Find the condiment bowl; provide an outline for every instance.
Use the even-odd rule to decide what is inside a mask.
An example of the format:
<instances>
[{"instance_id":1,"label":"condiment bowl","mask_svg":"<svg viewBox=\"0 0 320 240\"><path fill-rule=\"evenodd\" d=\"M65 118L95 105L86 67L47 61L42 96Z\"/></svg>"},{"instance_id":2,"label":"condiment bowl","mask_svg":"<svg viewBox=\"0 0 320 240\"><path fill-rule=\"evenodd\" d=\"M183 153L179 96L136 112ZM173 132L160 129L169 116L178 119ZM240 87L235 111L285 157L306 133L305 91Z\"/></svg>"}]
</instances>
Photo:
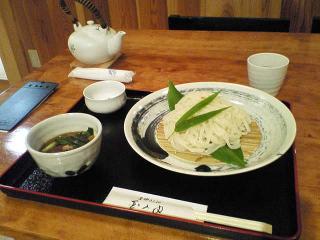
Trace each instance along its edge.
<instances>
[{"instance_id":1,"label":"condiment bowl","mask_svg":"<svg viewBox=\"0 0 320 240\"><path fill-rule=\"evenodd\" d=\"M84 89L83 94L85 98L85 103L88 108L93 112L98 113L111 113L116 111L120 109L126 102L126 98L125 85L120 82L114 81L103 81L95 83L90 85Z\"/></svg>"},{"instance_id":2,"label":"condiment bowl","mask_svg":"<svg viewBox=\"0 0 320 240\"><path fill-rule=\"evenodd\" d=\"M102 133L102 124L97 118L91 115L82 113L67 113L54 116L42 121L31 128L31 129L27 136L26 143L27 149L37 164L39 168L49 175L55 177L62 177L75 176L88 170L95 162L99 154L101 145ZM70 132L86 131L89 127L93 129L94 137L91 141L80 147L68 151L53 153L41 152L40 150L44 144L51 139L63 134Z\"/></svg>"}]
</instances>

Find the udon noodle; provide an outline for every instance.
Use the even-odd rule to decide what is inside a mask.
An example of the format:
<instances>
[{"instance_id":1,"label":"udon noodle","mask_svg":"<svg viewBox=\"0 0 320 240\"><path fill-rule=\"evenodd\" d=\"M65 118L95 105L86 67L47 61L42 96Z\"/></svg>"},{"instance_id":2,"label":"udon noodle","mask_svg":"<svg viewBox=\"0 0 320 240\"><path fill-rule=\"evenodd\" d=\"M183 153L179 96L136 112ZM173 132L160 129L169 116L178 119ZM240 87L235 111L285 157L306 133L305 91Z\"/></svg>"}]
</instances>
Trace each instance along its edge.
<instances>
[{"instance_id":1,"label":"udon noodle","mask_svg":"<svg viewBox=\"0 0 320 240\"><path fill-rule=\"evenodd\" d=\"M182 132L174 132L176 122L183 114L200 101L212 94L212 92L200 91L187 93L175 106L175 109L167 114L163 119L164 130L165 138L171 143L172 147L181 152L187 151L204 155L208 155L223 146L227 144L229 148L236 149L241 146L240 141L241 136L248 134L250 131L250 124L252 121L250 117L242 108L222 99L219 95L209 104L194 115L195 116L226 107L232 106L217 115L202 123L192 127Z\"/></svg>"}]
</instances>

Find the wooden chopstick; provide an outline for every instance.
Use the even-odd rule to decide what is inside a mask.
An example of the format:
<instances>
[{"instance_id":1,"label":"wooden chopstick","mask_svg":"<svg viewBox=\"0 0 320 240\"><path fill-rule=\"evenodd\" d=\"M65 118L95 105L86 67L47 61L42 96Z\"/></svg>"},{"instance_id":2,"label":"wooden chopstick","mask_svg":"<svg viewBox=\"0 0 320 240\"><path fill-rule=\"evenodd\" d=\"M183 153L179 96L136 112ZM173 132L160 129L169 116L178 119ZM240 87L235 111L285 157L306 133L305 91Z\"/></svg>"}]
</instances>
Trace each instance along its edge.
<instances>
[{"instance_id":1,"label":"wooden chopstick","mask_svg":"<svg viewBox=\"0 0 320 240\"><path fill-rule=\"evenodd\" d=\"M195 215L196 219L200 221L204 221L223 225L228 226L240 228L250 230L272 234L272 225L262 222L255 221L244 219L233 217L216 214L211 213L197 212L196 210Z\"/></svg>"}]
</instances>

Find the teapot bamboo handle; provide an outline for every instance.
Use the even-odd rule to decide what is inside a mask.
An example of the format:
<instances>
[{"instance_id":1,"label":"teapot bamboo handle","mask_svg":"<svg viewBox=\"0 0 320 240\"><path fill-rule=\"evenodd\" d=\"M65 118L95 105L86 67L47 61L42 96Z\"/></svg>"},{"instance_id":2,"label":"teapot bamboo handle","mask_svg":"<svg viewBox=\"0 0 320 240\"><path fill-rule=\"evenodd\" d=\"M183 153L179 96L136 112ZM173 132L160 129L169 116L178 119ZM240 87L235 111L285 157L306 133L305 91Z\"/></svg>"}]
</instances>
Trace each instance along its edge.
<instances>
[{"instance_id":1,"label":"teapot bamboo handle","mask_svg":"<svg viewBox=\"0 0 320 240\"><path fill-rule=\"evenodd\" d=\"M68 15L70 18L71 16L72 22L73 24L77 24L78 26L78 20L72 13L70 9L64 0L59 0L59 5L61 9L62 9L64 13Z\"/></svg>"},{"instance_id":2,"label":"teapot bamboo handle","mask_svg":"<svg viewBox=\"0 0 320 240\"><path fill-rule=\"evenodd\" d=\"M93 3L89 0L75 0L80 3L84 6L89 10L90 10L92 14L93 14L100 24L102 28L106 28L109 29L109 27L108 25L102 17L99 11Z\"/></svg>"}]
</instances>

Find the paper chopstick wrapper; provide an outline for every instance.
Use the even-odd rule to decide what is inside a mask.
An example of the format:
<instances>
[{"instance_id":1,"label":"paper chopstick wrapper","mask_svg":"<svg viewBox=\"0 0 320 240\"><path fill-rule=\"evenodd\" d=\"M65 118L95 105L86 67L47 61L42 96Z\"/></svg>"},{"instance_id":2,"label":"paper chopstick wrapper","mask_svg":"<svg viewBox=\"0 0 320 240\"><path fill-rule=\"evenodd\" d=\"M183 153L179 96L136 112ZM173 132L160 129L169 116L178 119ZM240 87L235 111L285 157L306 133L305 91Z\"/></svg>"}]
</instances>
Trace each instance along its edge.
<instances>
[{"instance_id":1,"label":"paper chopstick wrapper","mask_svg":"<svg viewBox=\"0 0 320 240\"><path fill-rule=\"evenodd\" d=\"M68 77L81 78L93 80L110 80L122 82L127 83L132 82L132 79L135 73L133 71L121 70L112 69L98 68L84 68L78 67L74 69L69 73Z\"/></svg>"},{"instance_id":2,"label":"paper chopstick wrapper","mask_svg":"<svg viewBox=\"0 0 320 240\"><path fill-rule=\"evenodd\" d=\"M244 219L210 213L207 213L208 206L200 204L178 200L141 192L115 187L114 186L103 203L121 207L163 215L203 222L208 222L239 228L272 234L272 225L266 223Z\"/></svg>"},{"instance_id":3,"label":"paper chopstick wrapper","mask_svg":"<svg viewBox=\"0 0 320 240\"><path fill-rule=\"evenodd\" d=\"M160 196L126 189L115 187L113 187L109 194L103 203L141 211L149 212L157 214L170 216L192 220L196 220L194 214L195 211L206 213L207 209L207 205L205 205L189 202L164 197Z\"/></svg>"}]
</instances>

